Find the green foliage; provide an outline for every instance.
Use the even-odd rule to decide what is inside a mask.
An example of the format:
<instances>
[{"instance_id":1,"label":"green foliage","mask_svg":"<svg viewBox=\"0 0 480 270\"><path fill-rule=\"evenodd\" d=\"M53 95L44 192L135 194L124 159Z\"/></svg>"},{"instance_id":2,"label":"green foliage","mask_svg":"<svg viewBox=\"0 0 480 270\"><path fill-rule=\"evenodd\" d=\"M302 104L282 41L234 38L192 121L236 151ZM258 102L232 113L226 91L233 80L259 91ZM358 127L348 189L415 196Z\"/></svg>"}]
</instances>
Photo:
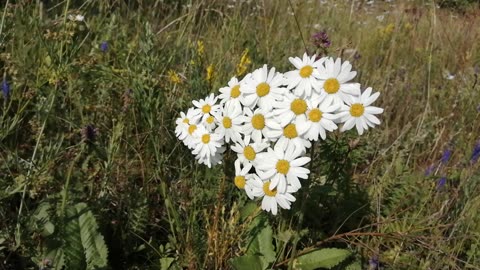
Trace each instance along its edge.
<instances>
[{"instance_id":1,"label":"green foliage","mask_svg":"<svg viewBox=\"0 0 480 270\"><path fill-rule=\"evenodd\" d=\"M102 235L98 231L98 226L92 212L87 209L86 203L80 203L75 205L76 214L78 219L80 233L80 237L81 241L84 251L87 265L87 269L96 269L101 268L107 266L108 262L107 258L108 256L108 250L106 246ZM70 232L67 226L65 233L68 235ZM74 234L73 230L71 234Z\"/></svg>"},{"instance_id":2,"label":"green foliage","mask_svg":"<svg viewBox=\"0 0 480 270\"><path fill-rule=\"evenodd\" d=\"M37 223L40 222L43 226L43 233L47 227L58 228L55 233L49 231L47 235L43 235L46 240L44 245L44 249L41 261L46 258L52 261L55 269L61 269L66 266L69 269L100 269L108 266L108 249L102 235L98 230L99 229L94 216L85 203L80 203L66 207L65 211L65 215L63 219L52 216L47 211L51 209L51 205L47 203L43 203L37 208L36 213L33 218ZM51 221L58 220L59 224L54 227Z\"/></svg>"},{"instance_id":3,"label":"green foliage","mask_svg":"<svg viewBox=\"0 0 480 270\"><path fill-rule=\"evenodd\" d=\"M253 236L249 244L245 255L231 259L230 262L234 268L239 270L244 269L250 269L247 267L253 267L253 269L267 269L271 263L275 262L276 256L275 248L273 244L273 232L271 226L263 222L259 221L256 227L259 228L257 233ZM252 229L252 231L257 231L256 229Z\"/></svg>"},{"instance_id":4,"label":"green foliage","mask_svg":"<svg viewBox=\"0 0 480 270\"><path fill-rule=\"evenodd\" d=\"M438 5L443 8L451 8L459 10L464 10L471 5L478 4L478 1L476 0L437 0Z\"/></svg>"},{"instance_id":5,"label":"green foliage","mask_svg":"<svg viewBox=\"0 0 480 270\"><path fill-rule=\"evenodd\" d=\"M322 249L316 250L300 256L294 260L294 269L305 270L313 270L319 268L324 268L331 269L345 260L352 255L350 251L343 249L329 248Z\"/></svg>"}]
</instances>

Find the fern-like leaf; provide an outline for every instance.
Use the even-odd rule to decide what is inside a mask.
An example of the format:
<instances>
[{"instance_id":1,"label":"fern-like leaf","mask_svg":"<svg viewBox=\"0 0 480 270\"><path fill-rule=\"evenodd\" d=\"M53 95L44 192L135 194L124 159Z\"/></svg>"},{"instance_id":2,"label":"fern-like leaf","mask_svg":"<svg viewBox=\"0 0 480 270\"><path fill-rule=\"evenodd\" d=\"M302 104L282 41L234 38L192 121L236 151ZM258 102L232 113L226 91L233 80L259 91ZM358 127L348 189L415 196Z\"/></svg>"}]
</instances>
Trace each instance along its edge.
<instances>
[{"instance_id":1,"label":"fern-like leaf","mask_svg":"<svg viewBox=\"0 0 480 270\"><path fill-rule=\"evenodd\" d=\"M103 236L98 232L98 226L96 222L95 218L92 212L87 209L87 205L84 203L78 203L75 208L79 216L78 219L80 227L80 233L81 239L85 254L87 269L96 269L106 267L108 262L108 250L105 243Z\"/></svg>"},{"instance_id":2,"label":"fern-like leaf","mask_svg":"<svg viewBox=\"0 0 480 270\"><path fill-rule=\"evenodd\" d=\"M67 269L85 269L86 265L84 250L81 237L80 230L80 226L78 218L78 213L75 207L71 206L66 208L66 217L64 231L64 252Z\"/></svg>"},{"instance_id":3,"label":"fern-like leaf","mask_svg":"<svg viewBox=\"0 0 480 270\"><path fill-rule=\"evenodd\" d=\"M146 198L141 198L143 199L136 199L132 204L133 207L131 207L128 216L128 227L134 232L138 234L144 234L145 232L146 227L148 223L148 206Z\"/></svg>"}]
</instances>

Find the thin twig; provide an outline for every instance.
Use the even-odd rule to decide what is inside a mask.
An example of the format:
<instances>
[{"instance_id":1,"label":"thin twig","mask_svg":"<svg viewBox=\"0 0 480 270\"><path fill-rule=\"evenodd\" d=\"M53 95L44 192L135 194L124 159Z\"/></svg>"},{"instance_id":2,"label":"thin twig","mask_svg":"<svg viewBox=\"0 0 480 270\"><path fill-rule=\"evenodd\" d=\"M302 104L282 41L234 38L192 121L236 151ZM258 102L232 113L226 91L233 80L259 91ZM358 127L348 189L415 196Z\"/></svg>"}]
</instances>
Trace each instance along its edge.
<instances>
[{"instance_id":1,"label":"thin twig","mask_svg":"<svg viewBox=\"0 0 480 270\"><path fill-rule=\"evenodd\" d=\"M302 33L300 25L297 18L296 14L294 10L294 8L291 2L291 0L288 0L290 7L291 7L295 22L299 32L302 42L304 46L305 50L306 53L309 54L309 52L304 38Z\"/></svg>"}]
</instances>

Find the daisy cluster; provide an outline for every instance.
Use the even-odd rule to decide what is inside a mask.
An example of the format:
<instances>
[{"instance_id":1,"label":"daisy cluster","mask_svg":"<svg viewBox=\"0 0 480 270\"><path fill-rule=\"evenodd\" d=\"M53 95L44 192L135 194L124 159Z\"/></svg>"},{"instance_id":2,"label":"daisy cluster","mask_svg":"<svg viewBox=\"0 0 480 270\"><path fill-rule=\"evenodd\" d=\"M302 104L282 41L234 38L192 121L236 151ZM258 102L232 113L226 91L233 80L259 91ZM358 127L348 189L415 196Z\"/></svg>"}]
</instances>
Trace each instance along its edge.
<instances>
[{"instance_id":1,"label":"daisy cluster","mask_svg":"<svg viewBox=\"0 0 480 270\"><path fill-rule=\"evenodd\" d=\"M383 109L371 105L378 98L379 93L373 93L370 87L361 92L361 85L350 81L357 75L348 61L326 57L318 59L304 54L303 58L288 58L296 69L283 73L277 72L275 68L265 65L249 74L240 80L234 77L229 81L227 86L220 89L220 95L211 94L204 99L192 102L194 106L176 120L176 135L192 152L199 163L210 166L221 163L226 144L230 144L233 151L237 154L234 183L240 189L244 189L249 199L262 198L262 208L276 215L279 206L284 209L290 209L290 204L296 200L293 194L301 188L301 179L306 179L311 171L305 167L311 160L305 154L312 145L311 141L325 140L328 132L334 131L341 125L340 131L350 130L355 127L359 135L381 122L375 115L382 113Z\"/></svg>"}]
</instances>

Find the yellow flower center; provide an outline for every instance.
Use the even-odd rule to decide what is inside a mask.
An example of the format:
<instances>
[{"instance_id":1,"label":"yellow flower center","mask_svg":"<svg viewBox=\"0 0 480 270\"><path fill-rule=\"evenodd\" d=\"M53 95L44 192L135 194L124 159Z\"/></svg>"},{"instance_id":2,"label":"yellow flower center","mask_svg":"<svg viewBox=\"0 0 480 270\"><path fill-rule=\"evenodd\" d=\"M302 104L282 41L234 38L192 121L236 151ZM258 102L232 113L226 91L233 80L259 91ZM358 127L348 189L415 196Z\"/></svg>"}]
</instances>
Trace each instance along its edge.
<instances>
[{"instance_id":1,"label":"yellow flower center","mask_svg":"<svg viewBox=\"0 0 480 270\"><path fill-rule=\"evenodd\" d=\"M283 135L287 138L292 139L297 137L298 136L295 124L288 124L283 130Z\"/></svg>"},{"instance_id":2,"label":"yellow flower center","mask_svg":"<svg viewBox=\"0 0 480 270\"><path fill-rule=\"evenodd\" d=\"M276 188L272 190L269 189L270 183L270 181L268 181L263 184L263 190L266 196L275 197L277 193L277 192Z\"/></svg>"},{"instance_id":3,"label":"yellow flower center","mask_svg":"<svg viewBox=\"0 0 480 270\"><path fill-rule=\"evenodd\" d=\"M357 104L353 104L350 108L350 114L354 117L359 117L363 115L364 113L365 108L364 107L362 104L356 103Z\"/></svg>"},{"instance_id":4,"label":"yellow flower center","mask_svg":"<svg viewBox=\"0 0 480 270\"><path fill-rule=\"evenodd\" d=\"M288 173L290 166L289 162L286 160L279 160L276 165L277 172L278 172L285 175Z\"/></svg>"},{"instance_id":5,"label":"yellow flower center","mask_svg":"<svg viewBox=\"0 0 480 270\"><path fill-rule=\"evenodd\" d=\"M212 124L214 121L214 117L213 116L209 116L206 120L206 121L208 124Z\"/></svg>"},{"instance_id":6,"label":"yellow flower center","mask_svg":"<svg viewBox=\"0 0 480 270\"><path fill-rule=\"evenodd\" d=\"M211 110L211 106L207 104L202 107L202 112L205 114L209 113Z\"/></svg>"},{"instance_id":7,"label":"yellow flower center","mask_svg":"<svg viewBox=\"0 0 480 270\"><path fill-rule=\"evenodd\" d=\"M232 87L231 92L231 94L230 94L232 98L236 98L239 97L240 93L241 95L240 89L240 85L234 85L236 86Z\"/></svg>"},{"instance_id":8,"label":"yellow flower center","mask_svg":"<svg viewBox=\"0 0 480 270\"><path fill-rule=\"evenodd\" d=\"M188 129L188 132L191 136L197 128L197 126L195 125L190 125Z\"/></svg>"},{"instance_id":9,"label":"yellow flower center","mask_svg":"<svg viewBox=\"0 0 480 270\"><path fill-rule=\"evenodd\" d=\"M237 176L234 178L234 182L237 188L238 187L240 189L244 189L246 183L245 178L244 176Z\"/></svg>"},{"instance_id":10,"label":"yellow flower center","mask_svg":"<svg viewBox=\"0 0 480 270\"><path fill-rule=\"evenodd\" d=\"M297 98L298 99L293 100L290 107L293 112L297 115L300 115L306 112L307 108L307 105L305 101Z\"/></svg>"},{"instance_id":11,"label":"yellow flower center","mask_svg":"<svg viewBox=\"0 0 480 270\"><path fill-rule=\"evenodd\" d=\"M322 118L323 113L317 108L315 108L311 110L308 115L310 121L311 120L313 122L319 122Z\"/></svg>"},{"instance_id":12,"label":"yellow flower center","mask_svg":"<svg viewBox=\"0 0 480 270\"><path fill-rule=\"evenodd\" d=\"M334 78L328 78L324 83L323 87L328 94L333 94L337 92L338 92L339 88L340 88L340 84L338 80Z\"/></svg>"},{"instance_id":13,"label":"yellow flower center","mask_svg":"<svg viewBox=\"0 0 480 270\"><path fill-rule=\"evenodd\" d=\"M187 118L186 117L183 121L183 123L188 124L189 124L189 119Z\"/></svg>"},{"instance_id":14,"label":"yellow flower center","mask_svg":"<svg viewBox=\"0 0 480 270\"><path fill-rule=\"evenodd\" d=\"M307 78L312 74L313 70L313 68L309 65L302 67L299 72L301 77L303 78Z\"/></svg>"},{"instance_id":15,"label":"yellow flower center","mask_svg":"<svg viewBox=\"0 0 480 270\"><path fill-rule=\"evenodd\" d=\"M256 155L256 153L252 146L249 145L245 147L244 150L243 155L244 153L245 158L249 160L249 161L253 161L255 159Z\"/></svg>"},{"instance_id":16,"label":"yellow flower center","mask_svg":"<svg viewBox=\"0 0 480 270\"><path fill-rule=\"evenodd\" d=\"M266 95L270 92L270 88L269 84L263 82L259 84L258 84L256 88L256 92L259 97L262 97Z\"/></svg>"},{"instance_id":17,"label":"yellow flower center","mask_svg":"<svg viewBox=\"0 0 480 270\"><path fill-rule=\"evenodd\" d=\"M232 126L232 122L231 118L225 116L223 119L223 126L228 129L229 128L233 127Z\"/></svg>"},{"instance_id":18,"label":"yellow flower center","mask_svg":"<svg viewBox=\"0 0 480 270\"><path fill-rule=\"evenodd\" d=\"M265 119L263 115L261 114L254 114L251 121L253 127L258 130L262 130L265 126Z\"/></svg>"},{"instance_id":19,"label":"yellow flower center","mask_svg":"<svg viewBox=\"0 0 480 270\"><path fill-rule=\"evenodd\" d=\"M202 135L202 141L204 144L208 144L210 141L210 136L209 134L206 134Z\"/></svg>"}]
</instances>

